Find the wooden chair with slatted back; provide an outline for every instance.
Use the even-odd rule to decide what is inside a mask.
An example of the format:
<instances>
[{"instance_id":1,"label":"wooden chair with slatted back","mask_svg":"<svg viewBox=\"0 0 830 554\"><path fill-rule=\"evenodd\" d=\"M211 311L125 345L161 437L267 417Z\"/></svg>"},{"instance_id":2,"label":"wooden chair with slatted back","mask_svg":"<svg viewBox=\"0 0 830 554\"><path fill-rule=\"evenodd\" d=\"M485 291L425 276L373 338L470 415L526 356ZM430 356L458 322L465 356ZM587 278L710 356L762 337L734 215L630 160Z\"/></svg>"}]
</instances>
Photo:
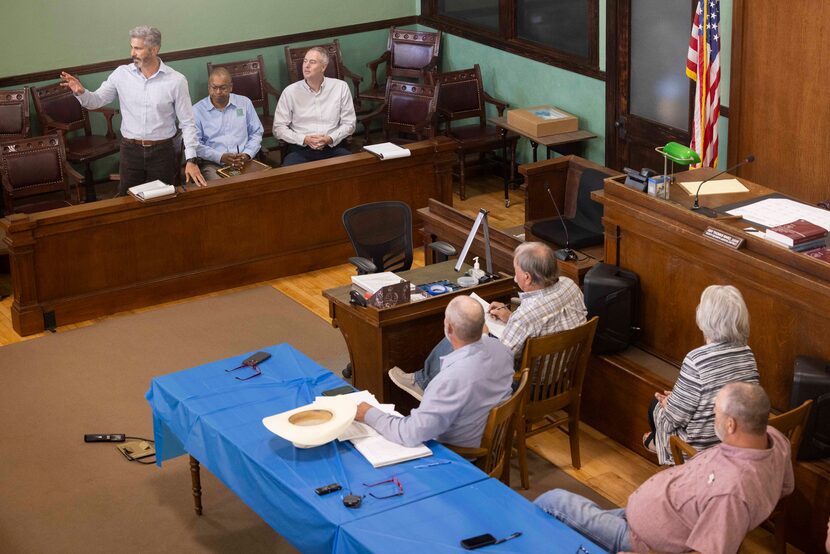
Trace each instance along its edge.
<instances>
[{"instance_id":1,"label":"wooden chair with slatted back","mask_svg":"<svg viewBox=\"0 0 830 554\"><path fill-rule=\"evenodd\" d=\"M496 477L509 486L509 464L515 432L520 423L521 411L526 395L529 370L526 368L519 373L519 382L518 386L510 398L499 405L491 409L485 427L480 446L476 448L445 445L458 454L469 459L475 458L477 466L491 477Z\"/></svg>"},{"instance_id":2,"label":"wooden chair with slatted back","mask_svg":"<svg viewBox=\"0 0 830 554\"><path fill-rule=\"evenodd\" d=\"M522 421L517 427L517 444L523 489L529 489L529 481L527 465L526 438L551 428L567 423L573 468L581 467L579 447L579 422L583 381L598 320L596 316L584 324L571 330L528 339L525 344L521 367L530 368L529 388ZM565 411L565 416L553 417L557 411ZM542 421L547 423L538 427L533 426Z\"/></svg>"}]
</instances>

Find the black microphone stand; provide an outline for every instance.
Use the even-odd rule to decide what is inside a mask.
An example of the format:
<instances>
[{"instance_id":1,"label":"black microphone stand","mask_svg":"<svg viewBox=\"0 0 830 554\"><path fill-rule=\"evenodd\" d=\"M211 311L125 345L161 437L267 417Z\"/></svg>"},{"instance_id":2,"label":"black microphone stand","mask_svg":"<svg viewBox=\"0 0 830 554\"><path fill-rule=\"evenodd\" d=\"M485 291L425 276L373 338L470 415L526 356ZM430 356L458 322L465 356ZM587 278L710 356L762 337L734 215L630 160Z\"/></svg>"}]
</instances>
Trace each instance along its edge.
<instances>
[{"instance_id":1,"label":"black microphone stand","mask_svg":"<svg viewBox=\"0 0 830 554\"><path fill-rule=\"evenodd\" d=\"M699 205L699 192L704 184L724 174L734 170L748 163L754 162L755 158L753 154L750 154L743 160L737 164L718 173L702 181L699 185L696 191L693 205L690 209L711 218L715 218L718 214L716 211L709 208L705 208Z\"/></svg>"},{"instance_id":2,"label":"black microphone stand","mask_svg":"<svg viewBox=\"0 0 830 554\"><path fill-rule=\"evenodd\" d=\"M565 248L555 251L555 258L562 261L576 261L578 258L575 252L569 247L569 237L568 230L561 213L558 208L558 206L552 194L548 183L545 181L545 188L551 199L564 231L566 242Z\"/></svg>"}]
</instances>

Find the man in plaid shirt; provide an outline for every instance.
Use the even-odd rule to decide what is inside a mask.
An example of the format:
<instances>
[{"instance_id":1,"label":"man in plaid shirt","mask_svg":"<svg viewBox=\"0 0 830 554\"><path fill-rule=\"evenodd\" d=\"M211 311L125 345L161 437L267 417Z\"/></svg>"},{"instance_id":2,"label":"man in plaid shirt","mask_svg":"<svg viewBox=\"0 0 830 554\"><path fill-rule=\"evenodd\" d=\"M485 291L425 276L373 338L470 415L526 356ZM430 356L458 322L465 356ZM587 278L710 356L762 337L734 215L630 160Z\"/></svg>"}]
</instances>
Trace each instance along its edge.
<instances>
[{"instance_id":1,"label":"man in plaid shirt","mask_svg":"<svg viewBox=\"0 0 830 554\"><path fill-rule=\"evenodd\" d=\"M574 328L586 322L587 313L582 292L571 279L557 276L557 265L552 249L542 242L525 242L514 250L514 279L520 289L521 305L512 314L507 306L499 302L491 303L488 310L490 315L506 323L501 342L511 350L517 363L521 360L524 344L527 338L546 335ZM417 399L422 400L423 391L432 379L440 372L441 358L452 352L452 347L445 338L432 351L426 361L424 368L413 373L406 373L398 367L390 369L389 376L394 383Z\"/></svg>"}]
</instances>

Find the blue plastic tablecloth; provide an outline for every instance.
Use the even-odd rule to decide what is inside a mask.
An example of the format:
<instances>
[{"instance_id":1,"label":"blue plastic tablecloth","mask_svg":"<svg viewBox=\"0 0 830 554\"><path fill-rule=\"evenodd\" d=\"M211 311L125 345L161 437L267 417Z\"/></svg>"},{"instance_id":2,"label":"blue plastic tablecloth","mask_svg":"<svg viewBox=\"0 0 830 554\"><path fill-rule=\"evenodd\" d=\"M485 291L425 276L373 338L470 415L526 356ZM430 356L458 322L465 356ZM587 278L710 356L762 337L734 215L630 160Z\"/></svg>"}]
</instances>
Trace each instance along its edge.
<instances>
[{"instance_id":1,"label":"blue plastic tablecloth","mask_svg":"<svg viewBox=\"0 0 830 554\"><path fill-rule=\"evenodd\" d=\"M264 349L273 357L260 365L262 375L244 382L233 378L250 374L246 368L229 374L225 370L239 365L250 353L155 378L146 396L152 408L158 463L189 452L232 490L272 527L302 552L332 552L340 525L380 513L486 479L485 474L436 442L428 443L435 456L375 469L348 443L335 442L311 449L299 449L265 429L261 419L309 403L323 391L347 384L289 345L282 344ZM344 507L341 499L348 490L361 496L369 491L362 483L375 483L396 475L404 488L404 495L381 500L366 496L360 508L352 509ZM315 488L334 482L343 485L343 491L320 497L314 493ZM446 459L453 463L425 468L415 467Z\"/></svg>"},{"instance_id":2,"label":"blue plastic tablecloth","mask_svg":"<svg viewBox=\"0 0 830 554\"><path fill-rule=\"evenodd\" d=\"M347 523L341 528L335 548L336 554L373 553L416 554L452 552L467 552L459 545L462 539L489 533L498 539L521 530L522 536L498 545L492 545L479 550L482 554L499 553L535 553L598 554L606 551L539 508L497 480L488 479L387 511L376 516ZM585 551L576 551L581 545Z\"/></svg>"}]
</instances>

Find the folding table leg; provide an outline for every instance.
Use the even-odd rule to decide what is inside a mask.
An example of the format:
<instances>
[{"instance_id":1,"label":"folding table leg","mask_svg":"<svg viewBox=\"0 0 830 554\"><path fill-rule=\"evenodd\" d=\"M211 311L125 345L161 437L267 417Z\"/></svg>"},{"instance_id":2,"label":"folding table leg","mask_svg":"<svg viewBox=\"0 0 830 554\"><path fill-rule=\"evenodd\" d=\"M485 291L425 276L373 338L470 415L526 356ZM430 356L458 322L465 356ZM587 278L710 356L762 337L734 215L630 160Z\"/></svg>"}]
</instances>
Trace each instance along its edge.
<instances>
[{"instance_id":1,"label":"folding table leg","mask_svg":"<svg viewBox=\"0 0 830 554\"><path fill-rule=\"evenodd\" d=\"M192 484L192 492L194 499L194 508L197 515L201 516L202 514L201 492L200 473L200 462L191 455L190 458L190 464Z\"/></svg>"}]
</instances>

